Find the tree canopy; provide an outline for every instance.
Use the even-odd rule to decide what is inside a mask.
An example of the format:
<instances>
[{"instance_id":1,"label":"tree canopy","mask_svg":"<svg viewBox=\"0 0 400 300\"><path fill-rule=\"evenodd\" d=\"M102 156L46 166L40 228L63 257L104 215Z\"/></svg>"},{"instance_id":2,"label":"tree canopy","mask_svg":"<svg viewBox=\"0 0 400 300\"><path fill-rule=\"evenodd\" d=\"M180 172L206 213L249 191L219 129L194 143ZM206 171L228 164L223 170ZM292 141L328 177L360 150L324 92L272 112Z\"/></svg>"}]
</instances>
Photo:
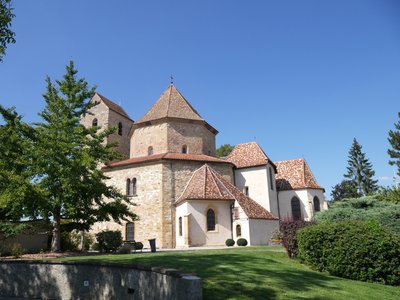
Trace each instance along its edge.
<instances>
[{"instance_id":1,"label":"tree canopy","mask_svg":"<svg viewBox=\"0 0 400 300\"><path fill-rule=\"evenodd\" d=\"M394 130L390 130L388 134L389 135L388 140L391 146L391 149L388 149L388 153L391 158L389 162L390 165L396 165L397 167L397 175L400 176L400 111L398 114L399 120L398 122L394 124L395 128Z\"/></svg>"},{"instance_id":2,"label":"tree canopy","mask_svg":"<svg viewBox=\"0 0 400 300\"><path fill-rule=\"evenodd\" d=\"M234 146L229 144L222 144L216 151L216 156L219 158L228 156L234 148Z\"/></svg>"},{"instance_id":3,"label":"tree canopy","mask_svg":"<svg viewBox=\"0 0 400 300\"><path fill-rule=\"evenodd\" d=\"M6 49L8 44L16 42L15 38L15 34L11 29L11 24L12 20L15 16L13 13L13 9L11 6L11 0L0 0L0 62L2 62L5 52Z\"/></svg>"},{"instance_id":4,"label":"tree canopy","mask_svg":"<svg viewBox=\"0 0 400 300\"><path fill-rule=\"evenodd\" d=\"M350 180L343 180L338 184L333 187L332 188L331 196L333 201L339 201L346 198L356 198L360 197L360 195L357 191L357 187L355 182Z\"/></svg>"}]
</instances>

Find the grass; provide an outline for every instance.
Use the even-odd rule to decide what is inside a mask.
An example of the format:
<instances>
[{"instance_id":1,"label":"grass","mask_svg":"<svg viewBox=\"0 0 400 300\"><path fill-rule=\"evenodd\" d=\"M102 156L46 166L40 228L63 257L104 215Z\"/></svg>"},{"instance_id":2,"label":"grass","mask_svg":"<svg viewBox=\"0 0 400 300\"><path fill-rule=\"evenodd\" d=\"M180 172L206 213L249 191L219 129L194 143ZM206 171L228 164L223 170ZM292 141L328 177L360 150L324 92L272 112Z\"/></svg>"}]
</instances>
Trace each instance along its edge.
<instances>
[{"instance_id":1,"label":"grass","mask_svg":"<svg viewBox=\"0 0 400 300\"><path fill-rule=\"evenodd\" d=\"M136 254L93 256L63 258L63 260L97 261L102 262L131 263L161 267L166 267L178 269L195 273L202 278L204 299L349 299L400 299L400 287L386 286L380 284L361 282L334 277L327 274L314 271L296 261L288 259L286 253L282 252L280 247L246 247L244 248L233 248L217 250L205 250L186 252L165 252Z\"/></svg>"}]
</instances>

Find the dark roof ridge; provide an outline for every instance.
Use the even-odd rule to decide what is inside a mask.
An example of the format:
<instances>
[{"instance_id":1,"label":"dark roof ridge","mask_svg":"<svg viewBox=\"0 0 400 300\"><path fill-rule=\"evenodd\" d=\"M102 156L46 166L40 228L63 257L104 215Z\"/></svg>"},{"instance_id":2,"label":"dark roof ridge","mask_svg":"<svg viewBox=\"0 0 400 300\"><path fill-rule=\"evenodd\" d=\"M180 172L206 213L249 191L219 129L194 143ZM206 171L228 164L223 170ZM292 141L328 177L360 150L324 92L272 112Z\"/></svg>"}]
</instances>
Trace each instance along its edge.
<instances>
[{"instance_id":1,"label":"dark roof ridge","mask_svg":"<svg viewBox=\"0 0 400 300\"><path fill-rule=\"evenodd\" d=\"M104 103L108 108L122 116L126 118L127 118L133 122L135 121L126 113L126 112L122 107L98 92L96 91L94 95L98 94L97 95Z\"/></svg>"}]
</instances>

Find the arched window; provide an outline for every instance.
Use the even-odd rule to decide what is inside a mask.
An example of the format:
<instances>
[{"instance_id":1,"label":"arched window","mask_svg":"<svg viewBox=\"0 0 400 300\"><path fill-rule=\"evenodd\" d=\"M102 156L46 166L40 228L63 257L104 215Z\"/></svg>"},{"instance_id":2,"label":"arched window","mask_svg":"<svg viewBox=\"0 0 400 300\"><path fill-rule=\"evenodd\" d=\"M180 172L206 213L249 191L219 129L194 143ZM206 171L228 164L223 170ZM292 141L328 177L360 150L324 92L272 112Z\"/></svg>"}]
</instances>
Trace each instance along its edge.
<instances>
[{"instance_id":1,"label":"arched window","mask_svg":"<svg viewBox=\"0 0 400 300\"><path fill-rule=\"evenodd\" d=\"M132 195L136 195L137 193L137 180L136 178L132 178Z\"/></svg>"},{"instance_id":2,"label":"arched window","mask_svg":"<svg viewBox=\"0 0 400 300\"><path fill-rule=\"evenodd\" d=\"M182 217L179 217L179 236L182 236Z\"/></svg>"},{"instance_id":3,"label":"arched window","mask_svg":"<svg viewBox=\"0 0 400 300\"><path fill-rule=\"evenodd\" d=\"M127 223L125 229L125 240L128 241L134 241L134 223Z\"/></svg>"},{"instance_id":4,"label":"arched window","mask_svg":"<svg viewBox=\"0 0 400 300\"><path fill-rule=\"evenodd\" d=\"M207 212L207 231L214 231L215 229L215 214L214 210L210 208Z\"/></svg>"},{"instance_id":5,"label":"arched window","mask_svg":"<svg viewBox=\"0 0 400 300\"><path fill-rule=\"evenodd\" d=\"M183 145L182 148L182 152L183 154L187 154L188 153L188 149L186 145Z\"/></svg>"},{"instance_id":6,"label":"arched window","mask_svg":"<svg viewBox=\"0 0 400 300\"><path fill-rule=\"evenodd\" d=\"M236 236L239 237L241 236L241 226L240 225L236 225Z\"/></svg>"},{"instance_id":7,"label":"arched window","mask_svg":"<svg viewBox=\"0 0 400 300\"><path fill-rule=\"evenodd\" d=\"M122 122L119 122L118 125L118 133L121 137L122 135L122 128L123 130Z\"/></svg>"},{"instance_id":8,"label":"arched window","mask_svg":"<svg viewBox=\"0 0 400 300\"><path fill-rule=\"evenodd\" d=\"M148 148L148 153L149 157L151 155L153 155L153 148L154 147L150 146Z\"/></svg>"},{"instance_id":9,"label":"arched window","mask_svg":"<svg viewBox=\"0 0 400 300\"><path fill-rule=\"evenodd\" d=\"M319 198L315 196L313 199L314 211L315 212L319 212L321 210L320 207L320 203Z\"/></svg>"},{"instance_id":10,"label":"arched window","mask_svg":"<svg viewBox=\"0 0 400 300\"><path fill-rule=\"evenodd\" d=\"M273 179L272 170L273 169L269 168L269 172L270 182L271 190L274 190Z\"/></svg>"},{"instance_id":11,"label":"arched window","mask_svg":"<svg viewBox=\"0 0 400 300\"><path fill-rule=\"evenodd\" d=\"M294 221L295 220L301 220L301 212L300 201L297 197L293 197L291 200L292 216Z\"/></svg>"},{"instance_id":12,"label":"arched window","mask_svg":"<svg viewBox=\"0 0 400 300\"><path fill-rule=\"evenodd\" d=\"M93 118L92 125L93 127L98 126L98 120L96 117L94 120Z\"/></svg>"},{"instance_id":13,"label":"arched window","mask_svg":"<svg viewBox=\"0 0 400 300\"><path fill-rule=\"evenodd\" d=\"M126 181L126 193L128 196L132 196L133 195L132 193L132 189L131 180L128 178Z\"/></svg>"}]
</instances>

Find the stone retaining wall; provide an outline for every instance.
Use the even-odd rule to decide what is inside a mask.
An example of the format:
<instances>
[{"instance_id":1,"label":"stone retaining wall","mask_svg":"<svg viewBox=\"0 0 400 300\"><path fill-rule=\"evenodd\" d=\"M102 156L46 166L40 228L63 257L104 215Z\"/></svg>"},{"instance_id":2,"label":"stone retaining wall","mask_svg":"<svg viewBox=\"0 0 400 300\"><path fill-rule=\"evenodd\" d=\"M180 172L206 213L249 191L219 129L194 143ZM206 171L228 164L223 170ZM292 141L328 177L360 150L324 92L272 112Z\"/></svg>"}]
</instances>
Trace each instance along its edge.
<instances>
[{"instance_id":1,"label":"stone retaining wall","mask_svg":"<svg viewBox=\"0 0 400 300\"><path fill-rule=\"evenodd\" d=\"M43 299L170 299L202 299L201 279L195 275L172 269L157 268L138 265L80 262L38 261L16 260L12 261L2 260L0 264L0 297L13 297Z\"/></svg>"}]
</instances>

